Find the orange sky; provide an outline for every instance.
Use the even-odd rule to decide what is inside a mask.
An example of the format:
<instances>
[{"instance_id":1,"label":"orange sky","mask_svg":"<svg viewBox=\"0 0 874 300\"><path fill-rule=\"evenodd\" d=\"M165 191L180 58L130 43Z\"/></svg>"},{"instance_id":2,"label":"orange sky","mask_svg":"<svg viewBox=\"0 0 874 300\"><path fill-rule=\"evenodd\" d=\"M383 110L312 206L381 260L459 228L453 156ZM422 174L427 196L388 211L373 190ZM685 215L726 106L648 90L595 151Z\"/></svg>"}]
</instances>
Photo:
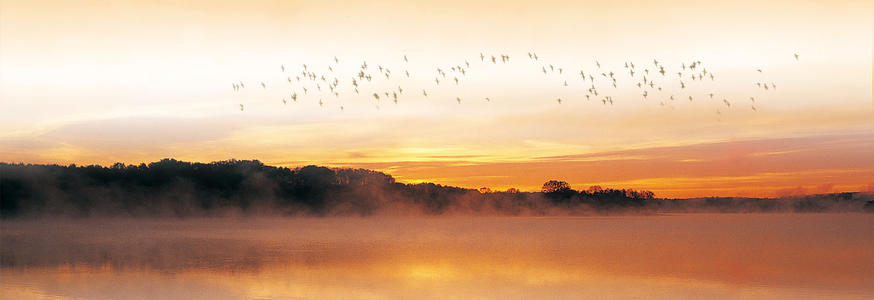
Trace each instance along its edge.
<instances>
[{"instance_id":1,"label":"orange sky","mask_svg":"<svg viewBox=\"0 0 874 300\"><path fill-rule=\"evenodd\" d=\"M186 160L258 159L272 165L296 166L310 164L381 169L406 182L426 181L467 187L518 188L535 191L547 179L562 179L581 189L591 185L652 189L659 196L769 196L801 193L870 190L874 184L874 106L872 100L872 4L866 1L734 1L730 2L642 1L615 5L607 1L447 1L360 2L230 1L0 1L0 129L0 161L46 163L141 163L169 157ZM687 81L688 88L680 88L677 80L652 74L664 91L652 90L645 100L622 64L629 62L650 69L654 58L675 74L683 65L698 59L717 79L709 82ZM339 77L339 96L317 91L310 83L286 83L286 78L300 73L302 63L321 74ZM373 68L378 65L391 68L395 77L362 86L361 96L353 93L349 81L364 60ZM598 89L615 100L614 106L583 98L590 83L580 81L579 73L617 72L617 89L595 79ZM467 60L471 65L457 86L450 77L435 86L436 67L446 70ZM396 104L369 96L399 87L407 91ZM511 55L509 64L480 63L480 53ZM758 82L775 82L779 89L765 91L754 86ZM549 64L564 68L564 74L539 72ZM230 82L247 81L247 89L234 93ZM281 104L291 91L301 95L297 102ZM526 58L530 50L541 56L537 63ZM732 101L732 107L722 106L722 98Z\"/></svg>"}]
</instances>

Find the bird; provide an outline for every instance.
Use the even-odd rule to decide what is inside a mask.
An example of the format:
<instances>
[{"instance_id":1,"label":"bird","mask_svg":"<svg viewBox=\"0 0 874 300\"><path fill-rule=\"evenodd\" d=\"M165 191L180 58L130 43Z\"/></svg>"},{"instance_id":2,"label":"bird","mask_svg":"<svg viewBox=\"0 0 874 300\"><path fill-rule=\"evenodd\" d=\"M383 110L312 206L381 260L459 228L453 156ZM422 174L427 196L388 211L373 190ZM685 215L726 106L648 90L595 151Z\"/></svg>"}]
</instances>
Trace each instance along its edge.
<instances>
[{"instance_id":1,"label":"bird","mask_svg":"<svg viewBox=\"0 0 874 300\"><path fill-rule=\"evenodd\" d=\"M285 98L283 96L282 100L283 104L287 104L287 102Z\"/></svg>"},{"instance_id":2,"label":"bird","mask_svg":"<svg viewBox=\"0 0 874 300\"><path fill-rule=\"evenodd\" d=\"M799 54L795 53L794 52L794 56L796 60L799 60Z\"/></svg>"},{"instance_id":3,"label":"bird","mask_svg":"<svg viewBox=\"0 0 874 300\"><path fill-rule=\"evenodd\" d=\"M459 105L461 102L461 100L458 96L456 99Z\"/></svg>"},{"instance_id":4,"label":"bird","mask_svg":"<svg viewBox=\"0 0 874 300\"><path fill-rule=\"evenodd\" d=\"M261 84L261 86L265 89L266 89L266 85L263 81L259 83Z\"/></svg>"},{"instance_id":5,"label":"bird","mask_svg":"<svg viewBox=\"0 0 874 300\"><path fill-rule=\"evenodd\" d=\"M423 89L423 94L426 98L428 96L427 91Z\"/></svg>"},{"instance_id":6,"label":"bird","mask_svg":"<svg viewBox=\"0 0 874 300\"><path fill-rule=\"evenodd\" d=\"M487 97L484 99L488 102L490 102L490 99Z\"/></svg>"},{"instance_id":7,"label":"bird","mask_svg":"<svg viewBox=\"0 0 874 300\"><path fill-rule=\"evenodd\" d=\"M244 109L244 108L243 104L239 104L240 110L241 111L245 110Z\"/></svg>"},{"instance_id":8,"label":"bird","mask_svg":"<svg viewBox=\"0 0 874 300\"><path fill-rule=\"evenodd\" d=\"M558 105L559 104L563 103L562 102L562 99L561 98L557 98Z\"/></svg>"},{"instance_id":9,"label":"bird","mask_svg":"<svg viewBox=\"0 0 874 300\"><path fill-rule=\"evenodd\" d=\"M284 72L285 70L284 64L281 64L281 71Z\"/></svg>"}]
</instances>

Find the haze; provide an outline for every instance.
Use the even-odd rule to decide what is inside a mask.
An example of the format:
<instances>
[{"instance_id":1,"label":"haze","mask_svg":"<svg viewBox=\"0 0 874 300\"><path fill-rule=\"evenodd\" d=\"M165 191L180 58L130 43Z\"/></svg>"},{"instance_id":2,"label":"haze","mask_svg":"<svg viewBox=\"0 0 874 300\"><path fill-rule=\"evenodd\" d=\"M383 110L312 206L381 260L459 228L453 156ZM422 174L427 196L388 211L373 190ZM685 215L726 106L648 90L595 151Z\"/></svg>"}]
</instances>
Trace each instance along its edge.
<instances>
[{"instance_id":1,"label":"haze","mask_svg":"<svg viewBox=\"0 0 874 300\"><path fill-rule=\"evenodd\" d=\"M871 190L874 176L874 125L872 115L872 3L865 1L625 2L622 6L600 1L390 2L371 3L271 1L97 2L0 1L0 145L0 158L6 162L98 164L151 162L165 157L204 162L233 158L258 159L270 165L298 166L307 164L367 168L387 172L403 182L431 182L473 188L537 190L543 181L557 176L575 186L603 185L651 190L663 197L724 196L776 196L792 193L816 193ZM402 65L413 75L402 82L413 95L433 84L434 66L447 66L466 60L478 65L480 52L509 54L514 62L498 68L478 68L460 86L434 90L428 98L411 96L395 105L387 102L376 109L367 94L355 95L348 90L322 108L313 97L283 107L279 100L287 92L277 88L233 93L231 83L264 81L273 88L283 83L282 63L296 73L304 63L322 71L338 56L338 71L354 71L362 61L400 71ZM535 51L542 61L566 67L569 79L581 69L593 70L596 59L607 69L623 73L622 63L631 61L643 66L655 59L672 68L699 59L719 78L707 88L690 88L697 100L642 99L629 79L613 94L615 106L583 99L586 84L570 80L567 89L537 73L540 68L526 63L526 53ZM721 104L704 98L713 89L736 104L756 96L756 112L744 103L716 114ZM778 90L764 92L753 84L764 80L778 84Z\"/></svg>"}]
</instances>

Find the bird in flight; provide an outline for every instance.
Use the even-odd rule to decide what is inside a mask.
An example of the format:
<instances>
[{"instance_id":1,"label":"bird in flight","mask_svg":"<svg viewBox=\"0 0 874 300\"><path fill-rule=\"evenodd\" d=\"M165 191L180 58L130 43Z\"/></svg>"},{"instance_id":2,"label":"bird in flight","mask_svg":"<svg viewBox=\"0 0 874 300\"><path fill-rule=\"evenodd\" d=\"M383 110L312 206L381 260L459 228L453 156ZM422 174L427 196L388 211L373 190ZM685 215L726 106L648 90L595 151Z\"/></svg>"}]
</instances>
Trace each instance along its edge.
<instances>
[{"instance_id":1,"label":"bird in flight","mask_svg":"<svg viewBox=\"0 0 874 300\"><path fill-rule=\"evenodd\" d=\"M794 56L797 61L799 58L799 54L795 53L794 52Z\"/></svg>"}]
</instances>

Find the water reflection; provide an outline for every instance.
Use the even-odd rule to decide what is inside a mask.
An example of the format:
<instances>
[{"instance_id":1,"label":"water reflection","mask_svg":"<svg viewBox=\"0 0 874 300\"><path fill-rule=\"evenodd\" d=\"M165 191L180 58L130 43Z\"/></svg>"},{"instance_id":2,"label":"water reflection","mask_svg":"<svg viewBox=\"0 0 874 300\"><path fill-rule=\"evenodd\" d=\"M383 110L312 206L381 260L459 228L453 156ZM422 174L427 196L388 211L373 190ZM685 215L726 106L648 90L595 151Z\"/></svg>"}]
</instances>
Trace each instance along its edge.
<instances>
[{"instance_id":1,"label":"water reflection","mask_svg":"<svg viewBox=\"0 0 874 300\"><path fill-rule=\"evenodd\" d=\"M51 297L101 299L286 299L309 298L375 299L394 298L507 298L511 299L605 297L615 298L738 297L805 297L866 298L874 296L874 228L871 214L835 214L779 215L753 214L749 215L688 215L636 217L478 218L265 219L261 218L206 220L98 220L67 222L3 222L0 252L0 299L19 299Z\"/></svg>"}]
</instances>

